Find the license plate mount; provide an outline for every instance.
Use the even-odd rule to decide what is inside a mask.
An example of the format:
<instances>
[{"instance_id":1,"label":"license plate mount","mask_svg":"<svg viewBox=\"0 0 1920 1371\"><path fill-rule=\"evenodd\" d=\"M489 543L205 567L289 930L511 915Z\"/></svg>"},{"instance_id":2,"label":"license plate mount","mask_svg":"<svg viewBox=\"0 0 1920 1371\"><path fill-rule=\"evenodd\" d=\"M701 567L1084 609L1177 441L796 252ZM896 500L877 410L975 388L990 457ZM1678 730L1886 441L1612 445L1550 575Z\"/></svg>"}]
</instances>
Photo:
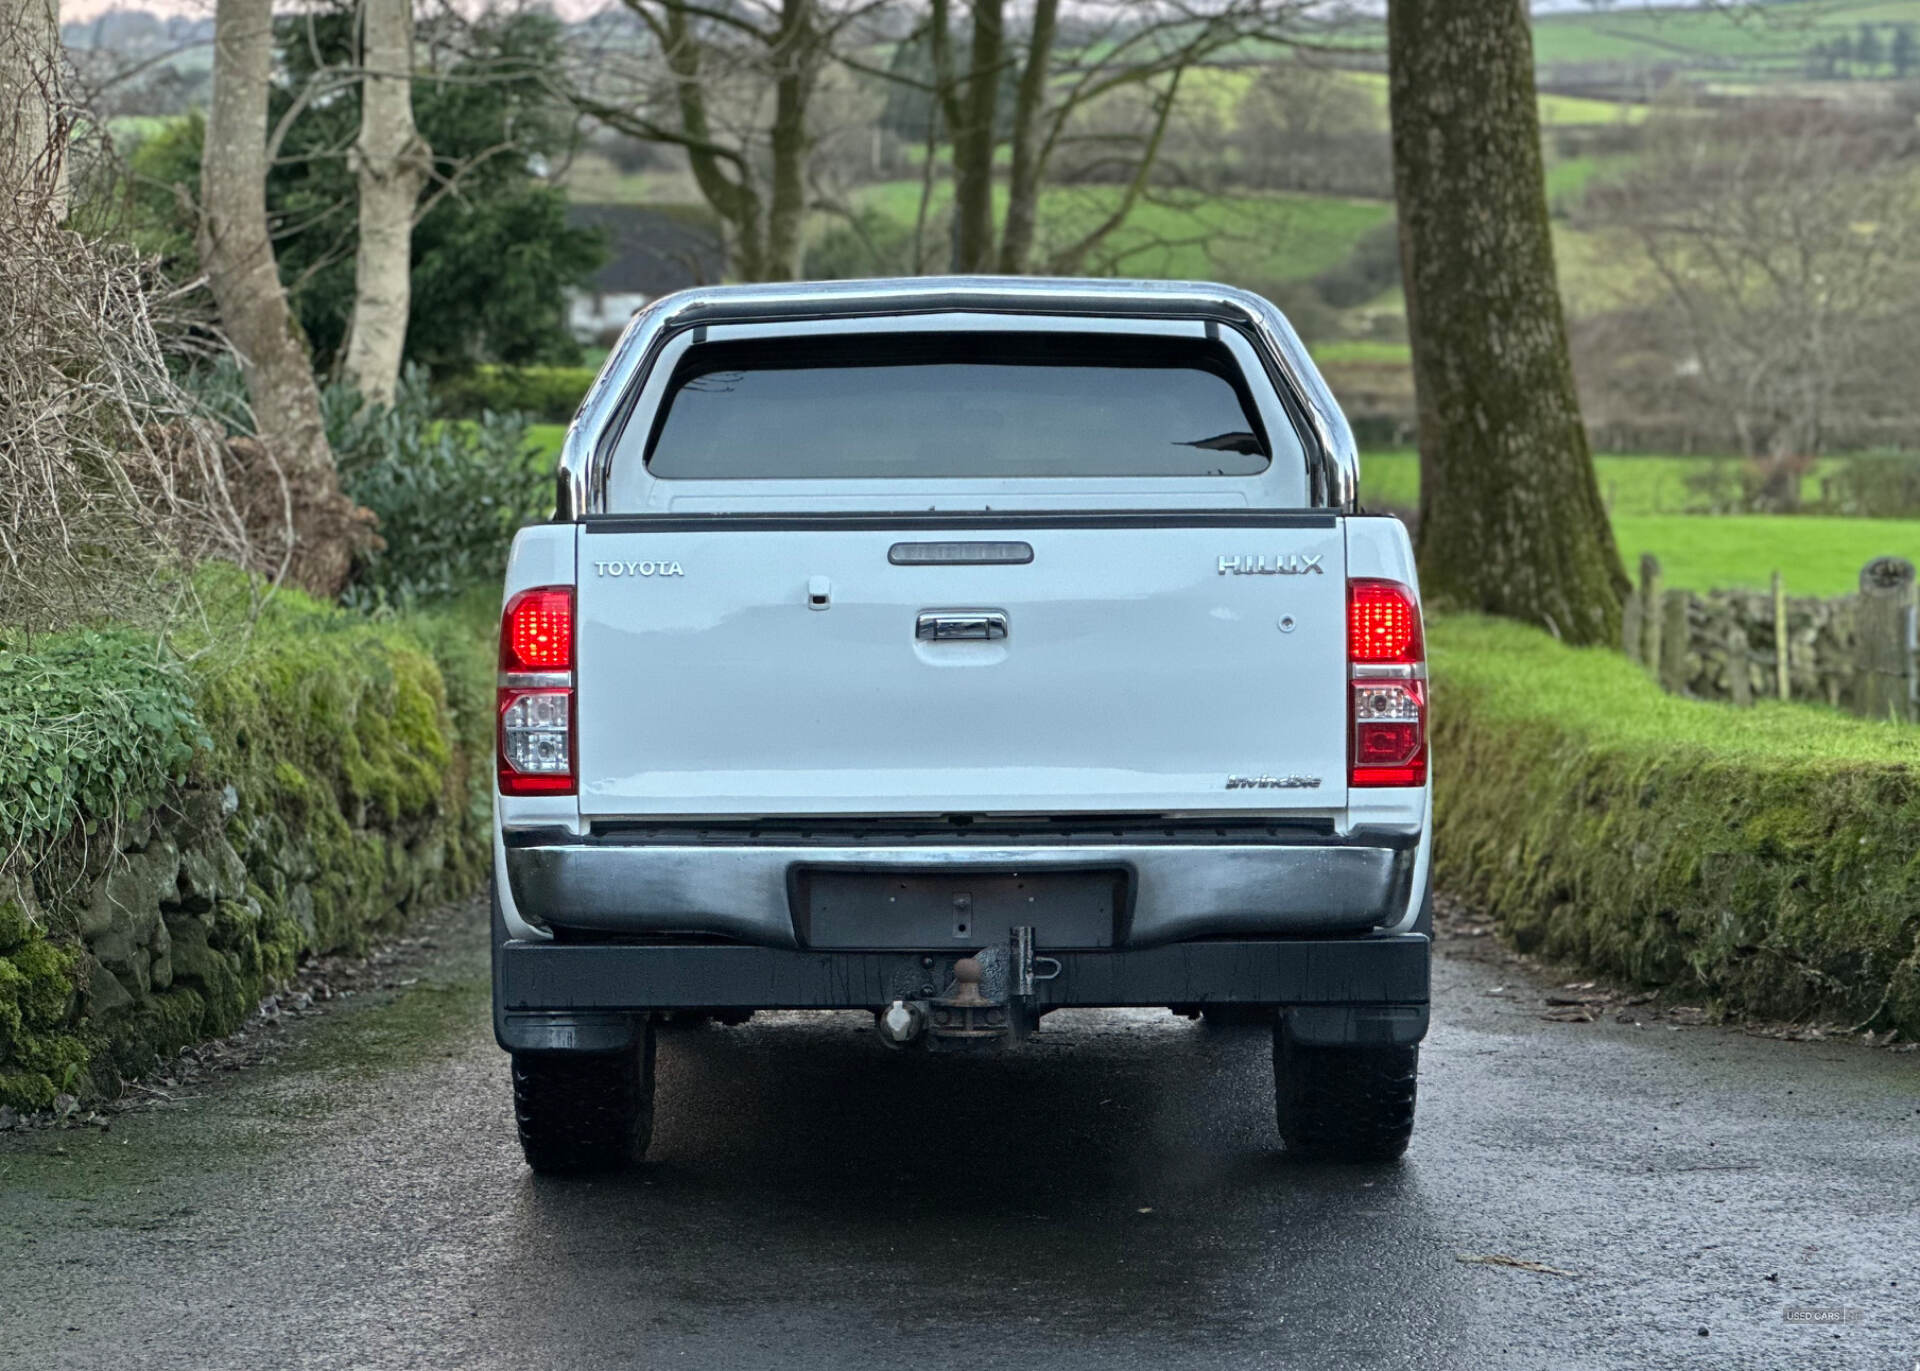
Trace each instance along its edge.
<instances>
[{"instance_id":1,"label":"license plate mount","mask_svg":"<svg viewBox=\"0 0 1920 1371\"><path fill-rule=\"evenodd\" d=\"M836 950L968 951L1007 942L1016 927L1032 927L1035 946L1064 950L1112 948L1119 943L1129 887L1129 873L1120 868L1033 871L857 869L798 867L792 875L791 908L799 941L805 947Z\"/></svg>"}]
</instances>

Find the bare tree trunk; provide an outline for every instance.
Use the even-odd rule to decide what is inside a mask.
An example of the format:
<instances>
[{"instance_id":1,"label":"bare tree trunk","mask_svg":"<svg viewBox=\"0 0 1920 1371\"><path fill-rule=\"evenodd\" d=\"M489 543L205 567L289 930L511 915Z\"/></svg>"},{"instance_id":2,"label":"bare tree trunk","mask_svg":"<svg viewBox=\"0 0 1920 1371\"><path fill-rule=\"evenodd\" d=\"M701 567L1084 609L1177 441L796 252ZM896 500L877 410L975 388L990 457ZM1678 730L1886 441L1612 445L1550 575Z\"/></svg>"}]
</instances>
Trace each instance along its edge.
<instances>
[{"instance_id":1,"label":"bare tree trunk","mask_svg":"<svg viewBox=\"0 0 1920 1371\"><path fill-rule=\"evenodd\" d=\"M258 433L278 463L285 483L293 539L286 564L289 581L330 598L344 586L355 550L369 541L369 518L343 498L326 436L308 354L278 277L266 210L268 96L273 44L271 0L217 0L212 98L206 126L199 249L222 324L240 359Z\"/></svg>"},{"instance_id":2,"label":"bare tree trunk","mask_svg":"<svg viewBox=\"0 0 1920 1371\"><path fill-rule=\"evenodd\" d=\"M1057 25L1059 0L1036 0L1027 55L1019 80L1012 126L1008 208L1002 235L998 269L1004 274L1023 274L1028 268L1036 232L1039 194L1044 166L1042 151L1041 118Z\"/></svg>"},{"instance_id":3,"label":"bare tree trunk","mask_svg":"<svg viewBox=\"0 0 1920 1371\"><path fill-rule=\"evenodd\" d=\"M344 378L368 400L390 406L397 388L410 309L411 225L431 153L416 129L411 106L413 19L410 0L361 0L362 111L359 136L352 153L359 198L355 299L344 359Z\"/></svg>"},{"instance_id":4,"label":"bare tree trunk","mask_svg":"<svg viewBox=\"0 0 1920 1371\"><path fill-rule=\"evenodd\" d=\"M767 270L767 245L763 203L752 185L746 160L721 148L715 140L707 112L699 40L694 36L684 0L668 0L665 6L666 61L676 81L680 128L695 180L705 198L727 226L732 268L743 281L763 281ZM646 18L646 11L634 0L627 2Z\"/></svg>"},{"instance_id":5,"label":"bare tree trunk","mask_svg":"<svg viewBox=\"0 0 1920 1371\"><path fill-rule=\"evenodd\" d=\"M808 102L814 88L818 58L813 20L814 0L783 0L778 41L772 54L776 72L774 121L770 130L772 165L768 214L765 280L795 280L801 276L804 250L804 227L807 208L806 173L814 139L808 125Z\"/></svg>"},{"instance_id":6,"label":"bare tree trunk","mask_svg":"<svg viewBox=\"0 0 1920 1371\"><path fill-rule=\"evenodd\" d=\"M1597 486L1575 389L1554 265L1544 184L1530 33L1523 0L1390 0L1388 12L1392 138L1405 284L1419 414L1421 481L1419 561L1430 603L1499 614L1547 627L1568 642L1618 644L1627 582Z\"/></svg>"},{"instance_id":7,"label":"bare tree trunk","mask_svg":"<svg viewBox=\"0 0 1920 1371\"><path fill-rule=\"evenodd\" d=\"M987 271L994 258L993 169L997 108L1003 58L1005 0L974 0L971 51L962 107L952 121L952 152L955 176L955 199L952 265L955 272L972 273Z\"/></svg>"},{"instance_id":8,"label":"bare tree trunk","mask_svg":"<svg viewBox=\"0 0 1920 1371\"><path fill-rule=\"evenodd\" d=\"M40 212L56 223L66 217L67 184L63 146L68 130L60 96L60 46L58 0L0 0L0 193L42 202Z\"/></svg>"}]
</instances>

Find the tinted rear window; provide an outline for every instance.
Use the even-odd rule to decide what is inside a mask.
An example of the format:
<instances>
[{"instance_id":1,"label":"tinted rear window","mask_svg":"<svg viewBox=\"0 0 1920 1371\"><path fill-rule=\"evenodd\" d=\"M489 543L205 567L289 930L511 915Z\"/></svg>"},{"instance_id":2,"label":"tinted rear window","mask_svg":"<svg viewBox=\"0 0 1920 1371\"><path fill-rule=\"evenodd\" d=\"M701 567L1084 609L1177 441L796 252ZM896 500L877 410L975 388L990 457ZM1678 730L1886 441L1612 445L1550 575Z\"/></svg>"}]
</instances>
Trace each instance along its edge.
<instances>
[{"instance_id":1,"label":"tinted rear window","mask_svg":"<svg viewBox=\"0 0 1920 1371\"><path fill-rule=\"evenodd\" d=\"M654 477L768 479L1245 476L1265 471L1273 452L1241 372L1224 346L1206 339L1053 334L895 334L698 345L682 358L647 443L646 464Z\"/></svg>"}]
</instances>

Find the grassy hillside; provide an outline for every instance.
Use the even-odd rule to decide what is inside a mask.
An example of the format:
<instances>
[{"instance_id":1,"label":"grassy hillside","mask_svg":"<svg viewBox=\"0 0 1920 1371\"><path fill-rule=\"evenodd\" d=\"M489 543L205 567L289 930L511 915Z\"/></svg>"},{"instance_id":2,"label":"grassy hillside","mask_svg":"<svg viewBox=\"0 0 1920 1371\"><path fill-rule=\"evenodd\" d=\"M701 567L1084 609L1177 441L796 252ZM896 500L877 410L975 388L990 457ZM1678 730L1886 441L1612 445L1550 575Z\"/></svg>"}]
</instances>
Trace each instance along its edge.
<instances>
[{"instance_id":1,"label":"grassy hillside","mask_svg":"<svg viewBox=\"0 0 1920 1371\"><path fill-rule=\"evenodd\" d=\"M1799 76L1807 49L1841 36L1853 38L1862 23L1884 26L1906 23L1920 27L1920 0L1789 0L1785 3L1718 8L1616 8L1611 11L1538 16L1533 27L1537 63L1549 80L1557 66L1605 63L1652 67L1659 64L1743 73L1752 76Z\"/></svg>"},{"instance_id":2,"label":"grassy hillside","mask_svg":"<svg viewBox=\"0 0 1920 1371\"><path fill-rule=\"evenodd\" d=\"M1390 217L1391 207L1386 202L1283 193L1199 198L1189 203L1144 203L1137 206L1125 227L1111 237L1099 257L1114 258L1115 274L1172 278L1219 278L1252 285L1309 278L1344 260L1359 235ZM1043 244L1063 245L1101 221L1118 202L1118 186L1055 187L1044 194L1040 211ZM914 181L893 181L868 186L858 193L859 201L909 229L914 221L921 187ZM932 201L937 216L950 200L950 187L939 185ZM1004 210L1004 188L997 197ZM1089 269L1103 265L1096 257Z\"/></svg>"}]
</instances>

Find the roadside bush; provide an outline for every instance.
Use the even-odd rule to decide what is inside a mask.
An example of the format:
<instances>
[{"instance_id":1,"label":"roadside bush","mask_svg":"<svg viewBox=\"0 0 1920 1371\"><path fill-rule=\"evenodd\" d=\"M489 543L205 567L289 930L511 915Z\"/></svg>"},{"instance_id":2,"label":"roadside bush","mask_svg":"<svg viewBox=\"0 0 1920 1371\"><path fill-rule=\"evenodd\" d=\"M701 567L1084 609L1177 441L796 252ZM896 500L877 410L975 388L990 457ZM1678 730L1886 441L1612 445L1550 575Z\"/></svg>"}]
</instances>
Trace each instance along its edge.
<instances>
[{"instance_id":1,"label":"roadside bush","mask_svg":"<svg viewBox=\"0 0 1920 1371\"><path fill-rule=\"evenodd\" d=\"M1920 461L1910 457L1871 455L1854 455L1837 460L1832 474L1823 479L1823 502L1833 513L1874 517L1920 517Z\"/></svg>"},{"instance_id":2,"label":"roadside bush","mask_svg":"<svg viewBox=\"0 0 1920 1371\"><path fill-rule=\"evenodd\" d=\"M1314 277L1314 286L1321 299L1334 309L1347 309L1362 304L1401 284L1401 274L1397 222L1390 219L1366 231L1356 242L1345 260Z\"/></svg>"},{"instance_id":3,"label":"roadside bush","mask_svg":"<svg viewBox=\"0 0 1920 1371\"><path fill-rule=\"evenodd\" d=\"M913 227L869 206L852 221L842 220L831 224L806 251L806 275L817 280L849 280L913 275ZM938 233L928 234L931 241L939 241Z\"/></svg>"},{"instance_id":4,"label":"roadside bush","mask_svg":"<svg viewBox=\"0 0 1920 1371\"><path fill-rule=\"evenodd\" d=\"M523 367L483 366L440 382L436 393L443 413L453 418L478 418L487 413L524 415L537 422L569 423L597 374L591 367Z\"/></svg>"},{"instance_id":5,"label":"roadside bush","mask_svg":"<svg viewBox=\"0 0 1920 1371\"><path fill-rule=\"evenodd\" d=\"M164 657L152 635L127 629L52 634L29 645L11 647L0 637L0 865L11 859L37 863L52 843L80 827L139 817L171 783L182 779L195 752L210 745L194 711L186 671Z\"/></svg>"},{"instance_id":6,"label":"roadside bush","mask_svg":"<svg viewBox=\"0 0 1920 1371\"><path fill-rule=\"evenodd\" d=\"M1524 625L1471 617L1447 617L1433 623L1437 874L1444 888L1484 903L1518 947L1640 981L1706 995L1728 1008L1774 1017L1828 1015L1920 1037L1920 875L1911 837L1920 825L1920 729L1854 720L1813 706L1773 704L1743 710L1668 696L1623 656L1599 649L1574 650Z\"/></svg>"},{"instance_id":7,"label":"roadside bush","mask_svg":"<svg viewBox=\"0 0 1920 1371\"><path fill-rule=\"evenodd\" d=\"M364 948L371 936L397 930L418 911L473 890L484 877L494 602L484 593L376 621L284 589L261 603L259 583L232 567L206 566L196 579L202 618L176 627L168 643L134 630L74 633L0 651L0 738L13 771L0 771L0 816L7 848L0 856L0 1104L42 1108L59 1092L110 1094L118 1077L194 1041L232 1031L305 954Z\"/></svg>"},{"instance_id":8,"label":"roadside bush","mask_svg":"<svg viewBox=\"0 0 1920 1371\"><path fill-rule=\"evenodd\" d=\"M335 387L325 396L329 435L348 497L377 514L384 545L356 567L346 602L363 607L449 597L479 583L498 580L513 533L523 524L542 515L551 501L544 462L529 441L525 418L486 411L471 421L449 422L436 418L424 374L415 370L401 386L393 407L364 405L353 391Z\"/></svg>"},{"instance_id":9,"label":"roadside bush","mask_svg":"<svg viewBox=\"0 0 1920 1371\"><path fill-rule=\"evenodd\" d=\"M53 630L109 618L160 623L178 610L183 572L209 556L245 561L253 547L246 520L225 477L225 453L168 366L186 336L172 296L155 278L152 264L127 247L59 226L68 216L51 208L65 178L62 155L72 146L64 131L32 166L9 166L0 187L0 351L0 624ZM87 166L71 168L74 188L86 187Z\"/></svg>"}]
</instances>

